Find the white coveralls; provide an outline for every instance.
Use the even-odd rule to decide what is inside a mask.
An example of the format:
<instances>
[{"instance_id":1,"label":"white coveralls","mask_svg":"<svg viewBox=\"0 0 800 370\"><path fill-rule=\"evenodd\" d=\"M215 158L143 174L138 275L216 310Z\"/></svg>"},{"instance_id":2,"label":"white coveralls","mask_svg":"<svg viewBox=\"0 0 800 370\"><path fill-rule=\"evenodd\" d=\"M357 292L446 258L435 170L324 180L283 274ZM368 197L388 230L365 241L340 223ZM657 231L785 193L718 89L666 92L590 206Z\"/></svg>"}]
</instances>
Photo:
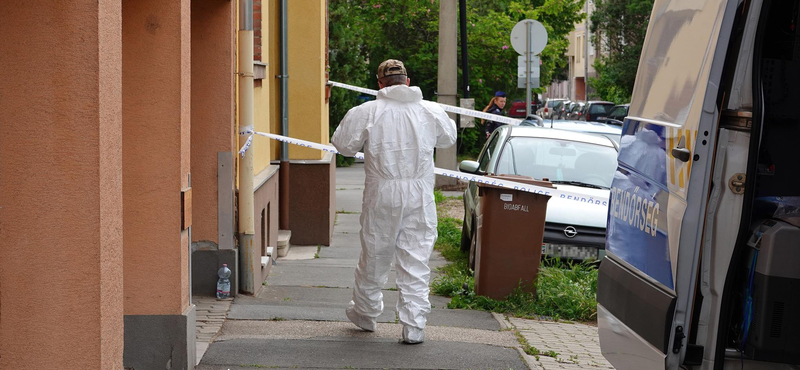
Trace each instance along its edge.
<instances>
[{"instance_id":1,"label":"white coveralls","mask_svg":"<svg viewBox=\"0 0 800 370\"><path fill-rule=\"evenodd\" d=\"M383 310L382 290L388 279L388 275L393 259L397 275L396 283L400 294L397 306L400 321L404 326L404 338L409 327L421 334L426 322L426 316L430 311L429 292L430 270L428 263L437 235L437 217L433 191L435 178L433 158L434 148L447 148L455 143L457 135L455 124L438 104L422 100L421 90L417 87L395 85L379 90L376 101L371 101L351 109L343 119L332 138L332 142L342 155L353 156L363 148L365 155L365 167L366 177L362 208L360 234L362 249L356 270L353 297L347 312L352 321L353 311L362 319L357 325L367 330L374 330L376 320Z\"/></svg>"}]
</instances>

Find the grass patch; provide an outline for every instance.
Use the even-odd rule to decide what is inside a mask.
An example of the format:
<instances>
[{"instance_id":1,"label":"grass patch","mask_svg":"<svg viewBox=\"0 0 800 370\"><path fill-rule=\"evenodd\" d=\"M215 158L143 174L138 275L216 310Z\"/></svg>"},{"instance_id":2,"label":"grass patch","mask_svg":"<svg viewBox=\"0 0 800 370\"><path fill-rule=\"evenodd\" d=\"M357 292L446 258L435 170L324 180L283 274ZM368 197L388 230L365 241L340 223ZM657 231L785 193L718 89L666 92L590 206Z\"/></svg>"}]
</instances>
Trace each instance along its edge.
<instances>
[{"instance_id":1,"label":"grass patch","mask_svg":"<svg viewBox=\"0 0 800 370\"><path fill-rule=\"evenodd\" d=\"M569 261L549 260L542 261L536 286L536 295L519 288L502 301L475 294L473 273L468 268L468 254L460 251L460 236L461 220L449 218L440 218L438 226L439 237L435 247L449 263L440 269L441 275L431 283L431 290L434 294L452 297L447 308L470 309L504 313L519 317L533 317L546 316L559 320L582 321L592 321L596 319L596 309L597 269L590 263L573 263Z\"/></svg>"},{"instance_id":2,"label":"grass patch","mask_svg":"<svg viewBox=\"0 0 800 370\"><path fill-rule=\"evenodd\" d=\"M347 211L343 209L342 210L338 210L337 209L336 214L358 214L361 212Z\"/></svg>"},{"instance_id":3,"label":"grass patch","mask_svg":"<svg viewBox=\"0 0 800 370\"><path fill-rule=\"evenodd\" d=\"M445 199L446 201L446 197L441 190L437 189L434 190L434 195L435 203L438 205L444 201Z\"/></svg>"}]
</instances>

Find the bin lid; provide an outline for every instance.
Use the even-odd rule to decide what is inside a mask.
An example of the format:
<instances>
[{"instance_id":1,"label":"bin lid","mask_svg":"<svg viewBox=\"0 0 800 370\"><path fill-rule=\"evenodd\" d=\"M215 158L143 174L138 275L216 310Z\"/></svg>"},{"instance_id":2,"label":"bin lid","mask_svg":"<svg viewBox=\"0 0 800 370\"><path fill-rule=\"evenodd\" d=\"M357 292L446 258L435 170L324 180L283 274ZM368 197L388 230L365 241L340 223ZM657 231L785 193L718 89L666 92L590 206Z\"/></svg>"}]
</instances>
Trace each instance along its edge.
<instances>
[{"instance_id":1,"label":"bin lid","mask_svg":"<svg viewBox=\"0 0 800 370\"><path fill-rule=\"evenodd\" d=\"M527 176L506 174L500 175L487 175L487 177L495 178L526 184L533 185L541 187L550 188L554 188L553 184L549 181L541 180L537 180L531 177ZM493 187L497 187L497 186L489 184L482 183L478 183L478 186Z\"/></svg>"}]
</instances>

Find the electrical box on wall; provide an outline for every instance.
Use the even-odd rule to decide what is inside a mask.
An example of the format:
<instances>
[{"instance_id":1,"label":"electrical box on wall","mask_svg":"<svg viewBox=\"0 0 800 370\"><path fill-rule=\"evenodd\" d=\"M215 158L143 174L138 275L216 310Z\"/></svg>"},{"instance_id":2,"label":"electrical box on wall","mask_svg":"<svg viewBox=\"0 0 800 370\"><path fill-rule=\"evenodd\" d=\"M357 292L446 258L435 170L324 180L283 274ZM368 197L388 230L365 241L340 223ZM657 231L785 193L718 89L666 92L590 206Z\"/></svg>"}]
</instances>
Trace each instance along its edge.
<instances>
[{"instance_id":1,"label":"electrical box on wall","mask_svg":"<svg viewBox=\"0 0 800 370\"><path fill-rule=\"evenodd\" d=\"M192 224L192 193L191 187L181 191L181 230L185 230L189 228Z\"/></svg>"}]
</instances>

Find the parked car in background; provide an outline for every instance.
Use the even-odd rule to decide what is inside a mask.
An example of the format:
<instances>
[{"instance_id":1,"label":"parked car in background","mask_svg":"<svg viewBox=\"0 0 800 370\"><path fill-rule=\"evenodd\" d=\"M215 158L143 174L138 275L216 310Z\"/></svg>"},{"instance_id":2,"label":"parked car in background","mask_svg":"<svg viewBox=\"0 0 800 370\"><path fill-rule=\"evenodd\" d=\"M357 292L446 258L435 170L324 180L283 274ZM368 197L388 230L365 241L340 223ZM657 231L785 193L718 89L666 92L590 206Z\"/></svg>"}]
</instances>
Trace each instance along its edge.
<instances>
[{"instance_id":1,"label":"parked car in background","mask_svg":"<svg viewBox=\"0 0 800 370\"><path fill-rule=\"evenodd\" d=\"M625 118L628 114L630 104L624 104L615 106L610 110L606 116L598 117L597 121L602 123L606 123L615 125L622 126Z\"/></svg>"},{"instance_id":2,"label":"parked car in background","mask_svg":"<svg viewBox=\"0 0 800 370\"><path fill-rule=\"evenodd\" d=\"M598 121L598 118L607 116L608 112L614 107L614 103L605 101L589 101L587 103L585 113L581 119L587 121Z\"/></svg>"},{"instance_id":3,"label":"parked car in background","mask_svg":"<svg viewBox=\"0 0 800 370\"><path fill-rule=\"evenodd\" d=\"M508 117L521 118L526 117L526 112L525 101L520 100L516 100L511 103L508 112ZM540 102L536 101L537 100L532 100L531 104L531 108L530 113L535 114L539 108Z\"/></svg>"},{"instance_id":4,"label":"parked car in background","mask_svg":"<svg viewBox=\"0 0 800 370\"><path fill-rule=\"evenodd\" d=\"M558 117L560 119L567 119L568 115L571 110L577 103L572 101L567 101L569 102L565 102L565 104L561 106Z\"/></svg>"},{"instance_id":5,"label":"parked car in background","mask_svg":"<svg viewBox=\"0 0 800 370\"><path fill-rule=\"evenodd\" d=\"M574 120L580 120L583 114L586 103L582 102L577 102L572 105L572 106L569 113L566 115L565 119Z\"/></svg>"},{"instance_id":6,"label":"parked car in background","mask_svg":"<svg viewBox=\"0 0 800 370\"><path fill-rule=\"evenodd\" d=\"M616 166L618 146L608 137L578 132L541 127L503 126L493 132L476 161L461 161L459 171L481 175L490 174L504 174L528 176L537 179L549 179L557 189L583 194L588 198L606 200L609 196L609 189ZM543 243L543 255L579 260L602 259L605 254L605 233L608 202L599 204L553 196L548 202ZM476 245L477 219L481 213L478 186L472 181L464 193L465 216L462 231L461 249L470 252L470 266L474 269L474 253Z\"/></svg>"},{"instance_id":7,"label":"parked car in background","mask_svg":"<svg viewBox=\"0 0 800 370\"><path fill-rule=\"evenodd\" d=\"M553 114L556 110L556 107L562 102L566 101L566 99L556 98L551 98L546 100L544 104L536 110L536 115L537 115L545 119L553 118Z\"/></svg>"}]
</instances>

